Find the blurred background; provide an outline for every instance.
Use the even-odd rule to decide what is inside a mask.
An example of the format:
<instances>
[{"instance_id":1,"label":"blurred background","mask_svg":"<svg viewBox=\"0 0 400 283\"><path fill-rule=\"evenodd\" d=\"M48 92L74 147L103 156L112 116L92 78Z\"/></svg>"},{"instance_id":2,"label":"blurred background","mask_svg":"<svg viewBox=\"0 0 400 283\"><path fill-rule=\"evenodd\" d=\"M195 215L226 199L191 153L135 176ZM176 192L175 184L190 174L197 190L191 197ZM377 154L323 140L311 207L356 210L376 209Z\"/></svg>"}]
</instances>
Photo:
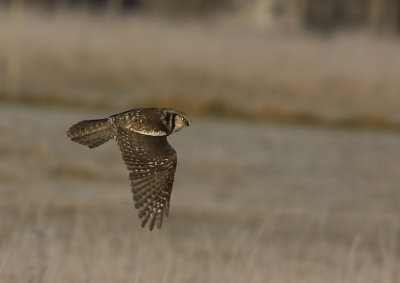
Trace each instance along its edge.
<instances>
[{"instance_id":1,"label":"blurred background","mask_svg":"<svg viewBox=\"0 0 400 283\"><path fill-rule=\"evenodd\" d=\"M331 282L400 283L400 76L400 2L395 0L213 0L2 0L0 9L0 282ZM127 171L114 141L92 150L69 141L65 133L72 124L85 119L102 118L134 107L176 107L192 116L192 126L168 138L179 155L169 217L159 232L142 229L132 202Z\"/></svg>"}]
</instances>

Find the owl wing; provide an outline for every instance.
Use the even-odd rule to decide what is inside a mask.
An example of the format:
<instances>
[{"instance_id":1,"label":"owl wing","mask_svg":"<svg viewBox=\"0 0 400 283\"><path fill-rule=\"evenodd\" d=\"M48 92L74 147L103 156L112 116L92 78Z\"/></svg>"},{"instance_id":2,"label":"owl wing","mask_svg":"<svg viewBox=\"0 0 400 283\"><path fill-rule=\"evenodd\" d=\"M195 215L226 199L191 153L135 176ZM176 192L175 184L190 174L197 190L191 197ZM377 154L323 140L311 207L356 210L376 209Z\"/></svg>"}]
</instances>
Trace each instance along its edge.
<instances>
[{"instance_id":1,"label":"owl wing","mask_svg":"<svg viewBox=\"0 0 400 283\"><path fill-rule=\"evenodd\" d=\"M123 128L118 128L117 138L117 142L127 167L131 174L129 174L135 207L139 210L139 217L142 221L142 228L149 222L149 229L152 230L155 224L161 229L164 214L168 216L169 203L177 161L176 151L170 146L165 136L155 136L145 135L130 131Z\"/></svg>"}]
</instances>

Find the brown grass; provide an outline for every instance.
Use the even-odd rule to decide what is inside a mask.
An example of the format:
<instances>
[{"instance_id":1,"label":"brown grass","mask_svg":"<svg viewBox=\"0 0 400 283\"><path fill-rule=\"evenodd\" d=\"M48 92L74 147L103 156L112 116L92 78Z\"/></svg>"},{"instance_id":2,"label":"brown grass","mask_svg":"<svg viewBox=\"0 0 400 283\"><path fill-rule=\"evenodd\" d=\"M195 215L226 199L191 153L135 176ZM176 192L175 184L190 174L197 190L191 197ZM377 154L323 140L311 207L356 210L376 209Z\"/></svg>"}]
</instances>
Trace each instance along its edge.
<instances>
[{"instance_id":1,"label":"brown grass","mask_svg":"<svg viewBox=\"0 0 400 283\"><path fill-rule=\"evenodd\" d=\"M78 120L104 115L103 111L60 109L4 104L0 108L0 131L3 135L0 143L0 283L33 282L37 283L70 282L253 282L290 283L294 282L355 283L398 283L400 269L399 182L399 164L398 135L392 133L342 129L335 131L319 128L268 125L261 123L224 121L194 117L192 126L169 138L179 157L170 213L161 230L149 231L141 227L132 203L127 172L114 142L110 142L97 149L91 150L70 142L65 135L66 128Z\"/></svg>"},{"instance_id":2,"label":"brown grass","mask_svg":"<svg viewBox=\"0 0 400 283\"><path fill-rule=\"evenodd\" d=\"M296 282L348 282L361 283L378 282L397 283L399 266L398 255L398 226L395 219L388 221L379 218L365 219L351 216L337 217L330 215L308 215L301 212L277 211L262 220L246 215L234 220L229 216L220 217L217 211L210 212L211 218L197 212L189 213L174 209L173 217L168 221L162 231L149 232L138 227L130 207L119 201L105 200L65 199L61 201L44 197L42 201L35 197L24 198L10 196L8 205L2 203L2 216L0 242L0 278L2 282L186 282ZM343 223L357 226L359 220L363 221L362 229L351 239L350 234L335 234ZM196 228L188 223L197 222Z\"/></svg>"},{"instance_id":3,"label":"brown grass","mask_svg":"<svg viewBox=\"0 0 400 283\"><path fill-rule=\"evenodd\" d=\"M0 282L97 282L252 282L397 283L400 275L399 176L398 136L393 133L348 129L332 131L328 129L269 125L245 121L227 122L218 121L215 116L243 117L336 127L369 127L398 129L400 55L398 42L392 39L350 34L321 38L306 36L287 36L215 23L171 22L145 18L103 18L92 15L60 13L52 15L26 11L23 17L23 33L19 35L5 11L0 14L0 87L3 93L0 110ZM80 119L97 118L133 107L150 105L175 107L190 113L201 113L214 116L203 120L195 116L191 128L170 138L179 155L179 160L170 215L161 231L149 232L140 228L130 197L127 173L114 144L105 144L101 149L89 150L69 142L64 131ZM21 64L8 73L10 38L22 52L12 60L12 64ZM9 89L19 77L18 88ZM39 105L58 105L45 108Z\"/></svg>"},{"instance_id":4,"label":"brown grass","mask_svg":"<svg viewBox=\"0 0 400 283\"><path fill-rule=\"evenodd\" d=\"M312 122L316 120L338 125L359 123L374 126L383 122L398 123L400 57L400 46L395 39L352 33L334 35L326 38L304 35L282 35L271 32L208 22L171 22L137 16L124 18L61 12L53 14L45 14L26 10L22 16L23 22L13 21L8 13L2 10L0 20L0 37L6 40L0 41L0 66L7 66L11 59L7 57L8 50L15 45L19 51L16 70L21 70L17 94L7 91L7 80L12 74L7 73L7 68L0 68L0 87L3 91L1 97L13 100L39 103L75 105L121 109L144 105L184 106L198 113L220 113L235 116ZM370 116L381 117L378 123Z\"/></svg>"}]
</instances>

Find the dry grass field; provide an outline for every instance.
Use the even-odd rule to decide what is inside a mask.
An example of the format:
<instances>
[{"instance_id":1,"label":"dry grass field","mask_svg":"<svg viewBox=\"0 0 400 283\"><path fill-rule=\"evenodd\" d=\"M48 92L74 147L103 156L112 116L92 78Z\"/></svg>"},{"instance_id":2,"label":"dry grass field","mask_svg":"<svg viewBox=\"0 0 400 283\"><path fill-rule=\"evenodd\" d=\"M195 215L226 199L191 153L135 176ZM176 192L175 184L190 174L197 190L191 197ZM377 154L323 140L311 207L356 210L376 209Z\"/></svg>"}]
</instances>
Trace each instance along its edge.
<instances>
[{"instance_id":1,"label":"dry grass field","mask_svg":"<svg viewBox=\"0 0 400 283\"><path fill-rule=\"evenodd\" d=\"M67 127L78 120L112 114L101 111L73 110L1 104L0 112L0 282L271 282L278 283L303 282L395 283L400 281L400 163L399 136L394 133L344 129L339 130L208 119L195 116L191 127L171 137L170 141L177 150L179 160L170 213L162 229L150 232L141 228L132 203L127 173L114 141L92 151L69 141L64 133Z\"/></svg>"},{"instance_id":2,"label":"dry grass field","mask_svg":"<svg viewBox=\"0 0 400 283\"><path fill-rule=\"evenodd\" d=\"M400 43L398 39L362 33L346 33L329 35L284 34L222 22L170 21L141 16L121 17L67 12L45 13L27 10L13 16L0 9L0 282L59 283L75 282L90 283L194 282L301 283L400 283L400 137L398 133L400 118ZM80 120L105 117L114 113L142 106L174 107L186 112L193 118L192 126L170 137L170 142L178 153L178 165L171 202L170 216L164 222L162 230L150 231L141 228L131 196L127 171L114 141L92 150L69 141L65 133L69 126Z\"/></svg>"},{"instance_id":3,"label":"dry grass field","mask_svg":"<svg viewBox=\"0 0 400 283\"><path fill-rule=\"evenodd\" d=\"M121 109L129 105L178 105L197 113L220 113L237 116L254 117L288 121L321 122L327 124L364 124L375 126L399 122L400 86L400 42L394 38L363 33L345 33L326 36L313 36L305 34L283 34L271 31L248 28L219 22L171 21L139 16L120 18L93 14L57 12L48 14L27 10L13 16L0 9L0 82L1 98L6 98L7 91L15 99L40 103Z\"/></svg>"}]
</instances>

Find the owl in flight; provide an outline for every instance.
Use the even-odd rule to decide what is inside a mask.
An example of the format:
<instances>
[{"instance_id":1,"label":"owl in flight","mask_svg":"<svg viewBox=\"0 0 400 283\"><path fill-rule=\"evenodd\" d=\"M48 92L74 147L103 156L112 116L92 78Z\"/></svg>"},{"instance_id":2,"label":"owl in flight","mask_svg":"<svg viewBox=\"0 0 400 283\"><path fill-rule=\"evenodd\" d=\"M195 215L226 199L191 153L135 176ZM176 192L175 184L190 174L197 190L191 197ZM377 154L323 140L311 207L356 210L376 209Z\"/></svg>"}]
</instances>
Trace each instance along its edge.
<instances>
[{"instance_id":1,"label":"owl in flight","mask_svg":"<svg viewBox=\"0 0 400 283\"><path fill-rule=\"evenodd\" d=\"M167 140L167 136L191 124L189 117L184 113L173 109L163 108L138 108L110 116L109 118L92 120L84 120L70 127L66 134L73 141L93 149L115 137L125 163L130 173L129 175L135 206L139 211L138 215L142 222L142 228L148 223L151 231L155 224L160 230L164 214L168 216L170 198L177 161L176 151L170 145Z\"/></svg>"}]
</instances>

